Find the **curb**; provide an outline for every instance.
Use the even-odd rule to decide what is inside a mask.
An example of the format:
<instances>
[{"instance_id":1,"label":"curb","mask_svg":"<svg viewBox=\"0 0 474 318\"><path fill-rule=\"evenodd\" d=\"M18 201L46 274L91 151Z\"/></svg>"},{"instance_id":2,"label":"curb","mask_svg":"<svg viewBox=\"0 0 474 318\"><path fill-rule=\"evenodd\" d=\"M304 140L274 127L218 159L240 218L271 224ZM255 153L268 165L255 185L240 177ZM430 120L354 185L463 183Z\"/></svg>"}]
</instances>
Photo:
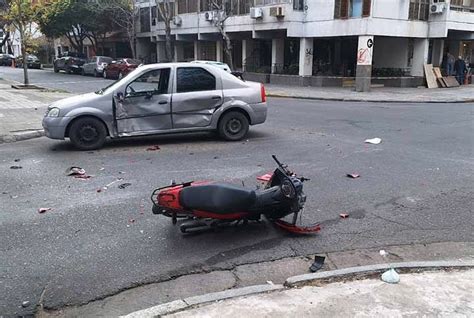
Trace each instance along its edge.
<instances>
[{"instance_id":1,"label":"curb","mask_svg":"<svg viewBox=\"0 0 474 318\"><path fill-rule=\"evenodd\" d=\"M41 129L42 130L36 130L21 132L14 133L10 135L0 135L0 144L7 143L11 143L40 137L45 136L45 132Z\"/></svg>"},{"instance_id":2,"label":"curb","mask_svg":"<svg viewBox=\"0 0 474 318\"><path fill-rule=\"evenodd\" d=\"M283 285L258 285L212 293L177 300L134 312L120 317L123 318L131 318L154 317L171 314L188 309L195 306L227 299L255 294L280 290L287 288L296 287L318 281L323 281L350 276L355 276L362 278L371 274L382 272L391 268L401 269L399 270L420 269L461 268L469 268L474 267L474 260L454 260L452 261L434 261L412 262L406 262L387 264L380 264L365 266L353 267L337 270L293 276L288 278Z\"/></svg>"},{"instance_id":3,"label":"curb","mask_svg":"<svg viewBox=\"0 0 474 318\"><path fill-rule=\"evenodd\" d=\"M427 104L425 103L434 104L439 104L454 103L458 104L467 103L474 103L474 99L458 100L450 100L438 101L440 100L434 101L433 100L427 101L421 101L399 100L380 100L364 99L348 98L326 97L316 97L300 96L296 96L274 93L267 93L267 97L284 98L296 99L311 100L330 101L353 102L359 102L382 103L399 103L422 104Z\"/></svg>"},{"instance_id":4,"label":"curb","mask_svg":"<svg viewBox=\"0 0 474 318\"><path fill-rule=\"evenodd\" d=\"M179 311L181 311L190 307L206 303L218 301L236 297L244 296L261 293L284 289L284 285L255 285L236 289L232 289L220 292L206 294L204 295L190 297L151 307L143 310L137 311L121 317L124 318L134 318L153 317L170 314Z\"/></svg>"}]
</instances>

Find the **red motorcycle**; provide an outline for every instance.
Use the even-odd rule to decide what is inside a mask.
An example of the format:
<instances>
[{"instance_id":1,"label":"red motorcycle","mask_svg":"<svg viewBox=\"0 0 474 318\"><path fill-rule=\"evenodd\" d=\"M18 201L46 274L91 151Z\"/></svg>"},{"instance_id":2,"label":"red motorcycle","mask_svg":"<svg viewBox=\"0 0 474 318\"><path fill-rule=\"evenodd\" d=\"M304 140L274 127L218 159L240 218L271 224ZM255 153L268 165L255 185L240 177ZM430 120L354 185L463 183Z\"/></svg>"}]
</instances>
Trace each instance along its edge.
<instances>
[{"instance_id":1,"label":"red motorcycle","mask_svg":"<svg viewBox=\"0 0 474 318\"><path fill-rule=\"evenodd\" d=\"M153 203L153 214L160 214L172 218L172 223L176 224L179 218L189 219L180 225L181 232L186 233L205 230L227 225L243 222L245 224L249 221L259 221L263 215L270 221L287 231L300 234L316 232L320 230L319 224L308 226L300 226L296 224L299 214L303 208L306 201L306 197L303 191L303 182L310 180L303 177L298 177L272 155L278 166L272 174L268 174L257 178L263 185L263 189L252 190L232 184L202 181L203 182L188 182L180 184L173 184L154 190L151 198ZM282 219L292 214L292 222L287 222Z\"/></svg>"}]
</instances>

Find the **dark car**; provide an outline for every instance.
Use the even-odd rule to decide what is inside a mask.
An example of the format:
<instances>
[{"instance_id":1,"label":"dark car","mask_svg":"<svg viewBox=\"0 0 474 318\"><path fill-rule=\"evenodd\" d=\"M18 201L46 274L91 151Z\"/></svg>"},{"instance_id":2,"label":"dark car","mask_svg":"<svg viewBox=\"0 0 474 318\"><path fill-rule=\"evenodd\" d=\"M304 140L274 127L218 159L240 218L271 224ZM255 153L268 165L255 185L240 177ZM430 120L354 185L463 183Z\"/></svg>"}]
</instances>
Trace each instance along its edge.
<instances>
[{"instance_id":1,"label":"dark car","mask_svg":"<svg viewBox=\"0 0 474 318\"><path fill-rule=\"evenodd\" d=\"M30 55L27 55L27 67L33 69L41 69L41 63L38 57L37 56L28 54ZM21 68L23 68L23 57L21 56L16 59L16 67Z\"/></svg>"},{"instance_id":2,"label":"dark car","mask_svg":"<svg viewBox=\"0 0 474 318\"><path fill-rule=\"evenodd\" d=\"M3 66L10 66L12 65L12 61L16 61L15 60L14 56L10 54L3 53L1 54L0 55L0 65Z\"/></svg>"},{"instance_id":3,"label":"dark car","mask_svg":"<svg viewBox=\"0 0 474 318\"><path fill-rule=\"evenodd\" d=\"M103 73L103 77L106 78L120 79L125 76L132 71L142 64L140 61L129 58L120 58L107 65L104 69Z\"/></svg>"},{"instance_id":4,"label":"dark car","mask_svg":"<svg viewBox=\"0 0 474 318\"><path fill-rule=\"evenodd\" d=\"M69 52L65 52L62 56L54 61L53 67L55 74L62 70L69 74L73 73L80 74L82 71L82 66L86 61L86 57L83 53Z\"/></svg>"}]
</instances>

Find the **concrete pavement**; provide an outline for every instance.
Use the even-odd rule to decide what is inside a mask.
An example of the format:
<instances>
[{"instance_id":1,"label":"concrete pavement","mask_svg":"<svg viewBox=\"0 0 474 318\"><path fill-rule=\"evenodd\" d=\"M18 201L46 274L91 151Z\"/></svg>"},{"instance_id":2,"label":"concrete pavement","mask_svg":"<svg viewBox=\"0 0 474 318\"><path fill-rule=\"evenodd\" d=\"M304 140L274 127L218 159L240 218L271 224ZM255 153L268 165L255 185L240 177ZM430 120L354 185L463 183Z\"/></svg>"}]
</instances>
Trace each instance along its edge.
<instances>
[{"instance_id":1,"label":"concrete pavement","mask_svg":"<svg viewBox=\"0 0 474 318\"><path fill-rule=\"evenodd\" d=\"M282 86L266 84L267 94L273 97L284 97L299 98L321 100L346 101L371 102L417 103L474 103L474 84L451 88L436 89L420 88L412 88L380 87L372 88L370 92L357 92L352 88L316 87Z\"/></svg>"},{"instance_id":2,"label":"concrete pavement","mask_svg":"<svg viewBox=\"0 0 474 318\"><path fill-rule=\"evenodd\" d=\"M12 82L0 80L0 143L17 141L42 136L43 132L41 121L47 107L52 102L72 95L66 93L62 93L49 91L33 90L19 90L11 87Z\"/></svg>"},{"instance_id":3,"label":"concrete pavement","mask_svg":"<svg viewBox=\"0 0 474 318\"><path fill-rule=\"evenodd\" d=\"M224 317L328 317L396 317L419 316L458 317L468 317L474 315L474 302L472 298L472 291L474 287L474 269L467 270L433 271L401 274L399 284L388 284L377 278L332 283L327 285L319 286L306 286L298 289L278 290L274 292L241 297L205 305L168 315L161 315L160 317L178 318L193 317L219 318ZM140 317L152 317L144 314Z\"/></svg>"}]
</instances>

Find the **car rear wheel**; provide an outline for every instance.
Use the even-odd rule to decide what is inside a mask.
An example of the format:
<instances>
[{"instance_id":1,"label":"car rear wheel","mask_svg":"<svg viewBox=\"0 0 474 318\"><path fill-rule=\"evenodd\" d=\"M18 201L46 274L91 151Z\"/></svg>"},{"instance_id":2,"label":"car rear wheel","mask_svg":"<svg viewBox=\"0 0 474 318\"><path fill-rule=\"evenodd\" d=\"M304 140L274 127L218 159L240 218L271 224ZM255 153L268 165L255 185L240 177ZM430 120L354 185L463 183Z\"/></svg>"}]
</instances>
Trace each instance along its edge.
<instances>
[{"instance_id":1,"label":"car rear wheel","mask_svg":"<svg viewBox=\"0 0 474 318\"><path fill-rule=\"evenodd\" d=\"M81 75L84 76L86 76L86 71L85 73L84 69L81 70Z\"/></svg>"},{"instance_id":2,"label":"car rear wheel","mask_svg":"<svg viewBox=\"0 0 474 318\"><path fill-rule=\"evenodd\" d=\"M223 138L230 141L236 141L240 140L245 137L248 132L249 128L249 122L247 118L243 113L236 111L231 111L225 114L224 114L220 121L219 120L218 129L219 135Z\"/></svg>"},{"instance_id":3,"label":"car rear wheel","mask_svg":"<svg viewBox=\"0 0 474 318\"><path fill-rule=\"evenodd\" d=\"M53 67L54 73L58 73L59 71L59 70L56 66L55 64Z\"/></svg>"},{"instance_id":4,"label":"car rear wheel","mask_svg":"<svg viewBox=\"0 0 474 318\"><path fill-rule=\"evenodd\" d=\"M94 69L94 75L93 73L94 77L98 77L99 75L97 71L97 70Z\"/></svg>"},{"instance_id":5,"label":"car rear wheel","mask_svg":"<svg viewBox=\"0 0 474 318\"><path fill-rule=\"evenodd\" d=\"M77 119L71 124L69 132L69 137L73 145L77 148L81 150L90 150L97 149L102 147L105 141L107 135L107 131L105 125L99 120L95 118L91 117L84 117Z\"/></svg>"}]
</instances>

